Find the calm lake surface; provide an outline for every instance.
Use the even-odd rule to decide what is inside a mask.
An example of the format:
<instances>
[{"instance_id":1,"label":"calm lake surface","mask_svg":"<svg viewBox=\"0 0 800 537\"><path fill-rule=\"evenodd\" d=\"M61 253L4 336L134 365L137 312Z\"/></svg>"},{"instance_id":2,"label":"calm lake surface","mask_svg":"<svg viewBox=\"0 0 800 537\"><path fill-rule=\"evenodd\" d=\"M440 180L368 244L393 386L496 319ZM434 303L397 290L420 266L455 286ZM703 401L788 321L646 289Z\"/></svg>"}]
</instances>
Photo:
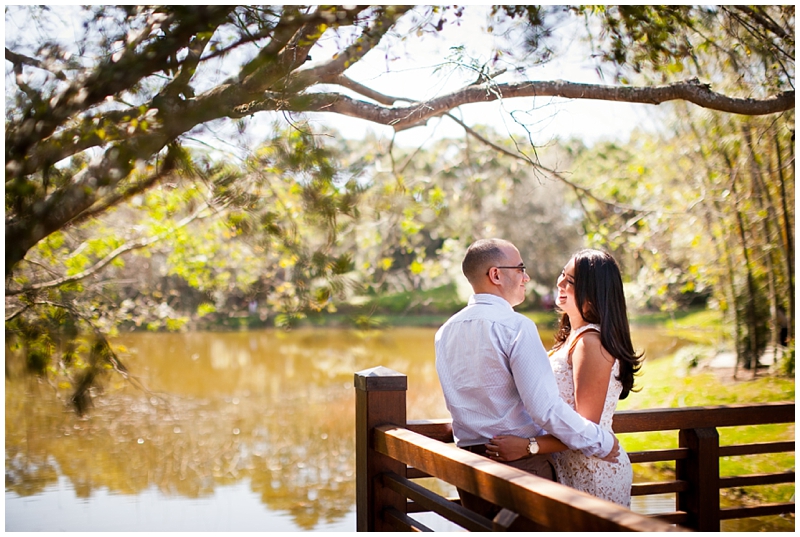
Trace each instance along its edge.
<instances>
[{"instance_id":1,"label":"calm lake surface","mask_svg":"<svg viewBox=\"0 0 800 537\"><path fill-rule=\"evenodd\" d=\"M88 417L80 418L67 408L51 386L31 380L6 380L6 490L5 511L6 531L355 531L354 372L380 365L408 374L408 419L448 417L434 367L433 328L401 328L382 331L364 332L336 329L303 329L287 332L272 330L230 333L130 334L113 340L124 348L119 355L145 388L136 388L116 374L109 376ZM633 335L635 347L645 349L649 360L671 352L687 343L656 329L637 329ZM670 496L633 506L640 513L675 509ZM450 529L447 525L424 517L420 519L436 529ZM552 340L552 333L542 331L546 347Z\"/></svg>"}]
</instances>

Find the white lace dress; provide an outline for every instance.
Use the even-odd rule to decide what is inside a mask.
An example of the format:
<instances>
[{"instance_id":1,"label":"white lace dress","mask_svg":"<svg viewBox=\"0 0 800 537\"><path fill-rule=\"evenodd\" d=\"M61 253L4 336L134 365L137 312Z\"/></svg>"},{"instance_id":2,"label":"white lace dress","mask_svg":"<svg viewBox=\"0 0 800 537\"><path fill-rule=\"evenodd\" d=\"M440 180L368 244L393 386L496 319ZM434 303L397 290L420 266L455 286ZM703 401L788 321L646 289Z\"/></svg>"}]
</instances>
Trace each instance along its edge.
<instances>
[{"instance_id":1,"label":"white lace dress","mask_svg":"<svg viewBox=\"0 0 800 537\"><path fill-rule=\"evenodd\" d=\"M557 452L553 454L558 481L563 484L626 507L630 507L632 476L632 467L627 453L620 447L620 454L618 463L608 463L594 457L587 457L577 450ZM563 346L551 354L550 360L562 399L575 410L575 392L573 376L573 369L569 355L574 344ZM611 431L612 420L622 388L621 382L616 378L619 374L619 361L615 361L609 381L609 385L601 418L599 425L604 429ZM590 324L577 329L573 335L573 343L583 333L588 330L599 331L599 325Z\"/></svg>"}]
</instances>

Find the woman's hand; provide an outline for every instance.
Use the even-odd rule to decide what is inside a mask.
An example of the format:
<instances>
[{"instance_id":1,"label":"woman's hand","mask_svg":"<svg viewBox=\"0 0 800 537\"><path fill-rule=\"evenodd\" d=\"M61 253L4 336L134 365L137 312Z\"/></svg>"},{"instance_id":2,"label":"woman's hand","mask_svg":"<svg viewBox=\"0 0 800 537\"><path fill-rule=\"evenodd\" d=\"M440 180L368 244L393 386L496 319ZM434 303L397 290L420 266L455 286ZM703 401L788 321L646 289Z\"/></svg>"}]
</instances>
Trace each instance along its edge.
<instances>
[{"instance_id":1,"label":"woman's hand","mask_svg":"<svg viewBox=\"0 0 800 537\"><path fill-rule=\"evenodd\" d=\"M487 456L493 460L508 462L520 459L528 456L528 451L529 439L521 437L506 435L499 435L494 437L489 443L485 444L487 449Z\"/></svg>"}]
</instances>

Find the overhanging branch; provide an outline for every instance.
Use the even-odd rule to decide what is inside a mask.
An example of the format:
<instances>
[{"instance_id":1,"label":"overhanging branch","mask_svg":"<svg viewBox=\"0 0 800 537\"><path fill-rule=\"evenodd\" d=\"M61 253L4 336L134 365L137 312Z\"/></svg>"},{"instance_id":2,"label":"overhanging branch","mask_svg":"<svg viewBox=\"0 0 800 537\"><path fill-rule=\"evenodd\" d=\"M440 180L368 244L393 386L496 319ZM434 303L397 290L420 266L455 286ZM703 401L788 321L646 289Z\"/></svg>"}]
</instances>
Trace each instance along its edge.
<instances>
[{"instance_id":1,"label":"overhanging branch","mask_svg":"<svg viewBox=\"0 0 800 537\"><path fill-rule=\"evenodd\" d=\"M788 111L795 108L795 91L787 91L773 97L758 99L729 97L712 91L709 86L693 79L668 85L648 87L613 86L556 81L532 81L494 85L470 86L432 100L407 106L390 108L359 100L337 93L323 93L307 96L304 101L305 107L291 110L339 113L390 126L399 131L416 126L433 117L441 115L461 105L522 97L560 97L568 99L585 99L657 105L668 101L683 100L708 109L744 115L764 115Z\"/></svg>"}]
</instances>

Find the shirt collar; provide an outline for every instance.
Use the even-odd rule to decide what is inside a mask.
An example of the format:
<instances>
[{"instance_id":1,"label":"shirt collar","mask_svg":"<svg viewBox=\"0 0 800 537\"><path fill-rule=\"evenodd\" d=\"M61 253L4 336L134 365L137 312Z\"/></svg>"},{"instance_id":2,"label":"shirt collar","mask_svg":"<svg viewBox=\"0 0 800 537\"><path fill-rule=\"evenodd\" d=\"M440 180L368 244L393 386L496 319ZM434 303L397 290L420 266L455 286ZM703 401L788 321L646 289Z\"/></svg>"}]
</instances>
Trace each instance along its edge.
<instances>
[{"instance_id":1,"label":"shirt collar","mask_svg":"<svg viewBox=\"0 0 800 537\"><path fill-rule=\"evenodd\" d=\"M479 294L474 294L469 297L468 305L473 305L477 304L501 306L513 311L513 309L509 302L503 298L498 296L486 293Z\"/></svg>"}]
</instances>

